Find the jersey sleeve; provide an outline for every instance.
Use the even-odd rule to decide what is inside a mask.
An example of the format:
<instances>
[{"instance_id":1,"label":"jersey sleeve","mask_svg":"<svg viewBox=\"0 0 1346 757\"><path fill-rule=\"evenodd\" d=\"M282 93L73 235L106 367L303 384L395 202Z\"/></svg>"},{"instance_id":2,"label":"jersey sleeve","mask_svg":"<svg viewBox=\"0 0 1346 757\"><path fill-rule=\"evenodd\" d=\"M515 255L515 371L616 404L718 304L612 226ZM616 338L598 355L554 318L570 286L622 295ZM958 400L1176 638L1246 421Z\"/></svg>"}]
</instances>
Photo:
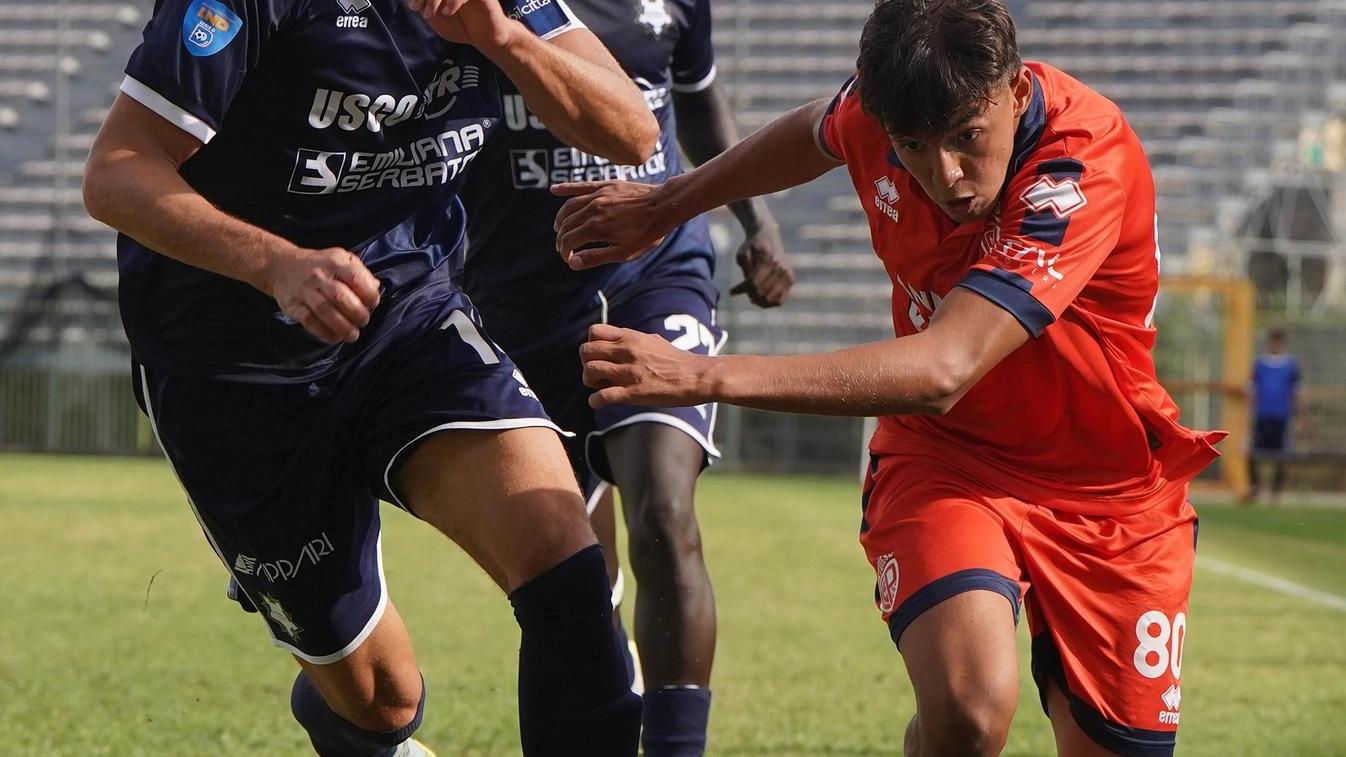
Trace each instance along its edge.
<instances>
[{"instance_id":1,"label":"jersey sleeve","mask_svg":"<svg viewBox=\"0 0 1346 757\"><path fill-rule=\"evenodd\" d=\"M958 284L989 299L1011 313L1035 337L1057 319L1074 300L1118 244L1126 199L1123 187L1114 177L1072 158L1056 158L1029 165L1014 176L1004 193L999 224L990 224L981 241L982 257Z\"/></svg>"},{"instance_id":2,"label":"jersey sleeve","mask_svg":"<svg viewBox=\"0 0 1346 757\"><path fill-rule=\"evenodd\" d=\"M672 91L686 93L702 91L712 84L717 74L712 41L712 22L709 0L691 0L687 15L687 27L683 30L673 51L670 64Z\"/></svg>"},{"instance_id":3,"label":"jersey sleeve","mask_svg":"<svg viewBox=\"0 0 1346 757\"><path fill-rule=\"evenodd\" d=\"M210 142L248 72L255 67L268 40L281 25L294 4L293 0L159 0L143 34L143 39L129 59L120 91L204 142Z\"/></svg>"},{"instance_id":4,"label":"jersey sleeve","mask_svg":"<svg viewBox=\"0 0 1346 757\"><path fill-rule=\"evenodd\" d=\"M857 76L852 75L844 84L832 100L818 126L817 140L819 145L829 156L838 161L844 162L846 158L843 140L844 123L863 113L857 85Z\"/></svg>"},{"instance_id":5,"label":"jersey sleeve","mask_svg":"<svg viewBox=\"0 0 1346 757\"><path fill-rule=\"evenodd\" d=\"M548 40L568 31L587 28L563 0L503 0L503 5L509 17L522 23L541 39Z\"/></svg>"}]
</instances>

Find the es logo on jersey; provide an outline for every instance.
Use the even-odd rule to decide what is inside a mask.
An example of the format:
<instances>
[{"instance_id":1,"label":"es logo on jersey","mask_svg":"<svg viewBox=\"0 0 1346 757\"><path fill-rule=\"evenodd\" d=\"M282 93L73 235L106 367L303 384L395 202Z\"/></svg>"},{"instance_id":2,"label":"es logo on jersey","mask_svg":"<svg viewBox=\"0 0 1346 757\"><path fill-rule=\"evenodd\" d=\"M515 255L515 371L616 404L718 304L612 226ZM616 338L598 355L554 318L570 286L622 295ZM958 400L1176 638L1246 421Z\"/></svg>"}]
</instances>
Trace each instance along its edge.
<instances>
[{"instance_id":1,"label":"es logo on jersey","mask_svg":"<svg viewBox=\"0 0 1346 757\"><path fill-rule=\"evenodd\" d=\"M188 7L183 19L183 42L186 49L192 56L201 57L213 55L226 47L243 27L243 20L226 6L213 0L194 0Z\"/></svg>"},{"instance_id":2,"label":"es logo on jersey","mask_svg":"<svg viewBox=\"0 0 1346 757\"><path fill-rule=\"evenodd\" d=\"M287 191L297 194L324 194L353 192L387 188L403 188L444 185L456 178L479 152L485 140L490 120L485 118L479 123L472 123L381 152L333 152L304 149L296 150L296 161Z\"/></svg>"}]
</instances>

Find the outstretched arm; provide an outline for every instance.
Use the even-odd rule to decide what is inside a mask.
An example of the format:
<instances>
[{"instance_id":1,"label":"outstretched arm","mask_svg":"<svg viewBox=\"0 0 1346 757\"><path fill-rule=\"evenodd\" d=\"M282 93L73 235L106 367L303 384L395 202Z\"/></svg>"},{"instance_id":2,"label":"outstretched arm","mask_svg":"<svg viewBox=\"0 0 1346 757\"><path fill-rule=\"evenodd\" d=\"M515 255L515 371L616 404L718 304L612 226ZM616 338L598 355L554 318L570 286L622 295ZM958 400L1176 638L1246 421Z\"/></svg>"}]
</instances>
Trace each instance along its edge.
<instances>
[{"instance_id":1,"label":"outstretched arm","mask_svg":"<svg viewBox=\"0 0 1346 757\"><path fill-rule=\"evenodd\" d=\"M604 325L591 327L589 341L581 347L585 383L599 390L589 398L594 407L617 403L680 407L715 401L772 411L850 416L868 416L908 413L941 414L949 411L987 372L1029 339L1027 329L1007 310L969 289L955 287L937 309L927 330L917 334L826 353L786 356L701 356L677 350L658 337Z\"/></svg>"},{"instance_id":2,"label":"outstretched arm","mask_svg":"<svg viewBox=\"0 0 1346 757\"><path fill-rule=\"evenodd\" d=\"M626 182L582 182L553 185L552 192L571 197L556 216L557 249L575 270L632 259L657 244L665 233L699 214L734 201L775 192L808 182L840 164L817 145L816 130L830 102L824 98L786 113L694 171L672 179L658 187ZM579 251L595 243L609 246Z\"/></svg>"},{"instance_id":3,"label":"outstretched arm","mask_svg":"<svg viewBox=\"0 0 1346 757\"><path fill-rule=\"evenodd\" d=\"M575 28L545 40L505 14L498 0L412 0L411 4L442 38L475 46L515 84L535 115L561 140L581 150L624 164L639 164L653 153L659 137L658 125L641 94L599 40L587 28Z\"/></svg>"},{"instance_id":4,"label":"outstretched arm","mask_svg":"<svg viewBox=\"0 0 1346 757\"><path fill-rule=\"evenodd\" d=\"M730 290L730 294L746 294L752 303L760 307L773 307L782 304L788 296L795 279L784 250L778 226L764 199L759 196L729 202L729 207L742 227L745 237L736 254L736 260L744 274L745 279ZM673 102L677 117L679 141L684 151L694 164L701 165L730 149L739 139L731 107L722 87L714 80L707 86L694 92L674 91Z\"/></svg>"}]
</instances>

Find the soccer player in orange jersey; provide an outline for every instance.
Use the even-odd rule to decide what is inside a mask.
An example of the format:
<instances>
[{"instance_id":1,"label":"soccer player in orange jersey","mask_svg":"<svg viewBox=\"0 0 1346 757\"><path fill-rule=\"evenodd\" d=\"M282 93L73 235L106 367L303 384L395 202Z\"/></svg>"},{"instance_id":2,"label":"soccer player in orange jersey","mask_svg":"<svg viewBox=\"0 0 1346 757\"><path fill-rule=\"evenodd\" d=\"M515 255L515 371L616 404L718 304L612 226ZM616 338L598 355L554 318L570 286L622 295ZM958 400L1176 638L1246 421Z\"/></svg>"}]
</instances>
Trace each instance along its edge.
<instances>
[{"instance_id":1,"label":"soccer player in orange jersey","mask_svg":"<svg viewBox=\"0 0 1346 757\"><path fill-rule=\"evenodd\" d=\"M1180 673L1197 528L1186 483L1212 460L1222 433L1197 433L1178 425L1176 406L1155 378L1152 315L1159 278L1154 185L1142 147L1115 105L1056 68L1019 59L1012 20L999 0L880 0L862 35L856 75L836 96L793 110L702 168L658 186L603 182L558 187L572 197L557 218L558 248L576 269L633 257L687 218L730 201L798 185L844 163L867 214L873 244L893 283L894 339L823 354L771 357L689 355L654 336L597 325L581 351L594 402L684 405L718 401L777 411L880 417L864 492L860 539L876 575L875 599L914 683L918 708L905 733L905 755L997 755L1004 746L1019 692L1014 627L1022 606L1032 634L1033 673L1062 756L1160 757L1172 754L1181 705Z\"/></svg>"}]
</instances>

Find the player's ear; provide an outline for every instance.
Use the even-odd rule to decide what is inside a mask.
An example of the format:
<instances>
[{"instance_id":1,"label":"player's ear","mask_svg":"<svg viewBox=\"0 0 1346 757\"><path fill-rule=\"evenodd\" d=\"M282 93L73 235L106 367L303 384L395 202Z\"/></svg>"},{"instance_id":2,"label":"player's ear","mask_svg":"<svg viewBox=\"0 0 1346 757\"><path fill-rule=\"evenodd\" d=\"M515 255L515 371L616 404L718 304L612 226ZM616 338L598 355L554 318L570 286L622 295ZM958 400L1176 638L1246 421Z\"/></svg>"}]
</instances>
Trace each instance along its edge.
<instances>
[{"instance_id":1,"label":"player's ear","mask_svg":"<svg viewBox=\"0 0 1346 757\"><path fill-rule=\"evenodd\" d=\"M1027 110L1031 101L1033 91L1032 76L1027 67L1021 66L1018 72L1010 82L1010 90L1014 99L1014 110L1016 118L1022 116Z\"/></svg>"}]
</instances>

